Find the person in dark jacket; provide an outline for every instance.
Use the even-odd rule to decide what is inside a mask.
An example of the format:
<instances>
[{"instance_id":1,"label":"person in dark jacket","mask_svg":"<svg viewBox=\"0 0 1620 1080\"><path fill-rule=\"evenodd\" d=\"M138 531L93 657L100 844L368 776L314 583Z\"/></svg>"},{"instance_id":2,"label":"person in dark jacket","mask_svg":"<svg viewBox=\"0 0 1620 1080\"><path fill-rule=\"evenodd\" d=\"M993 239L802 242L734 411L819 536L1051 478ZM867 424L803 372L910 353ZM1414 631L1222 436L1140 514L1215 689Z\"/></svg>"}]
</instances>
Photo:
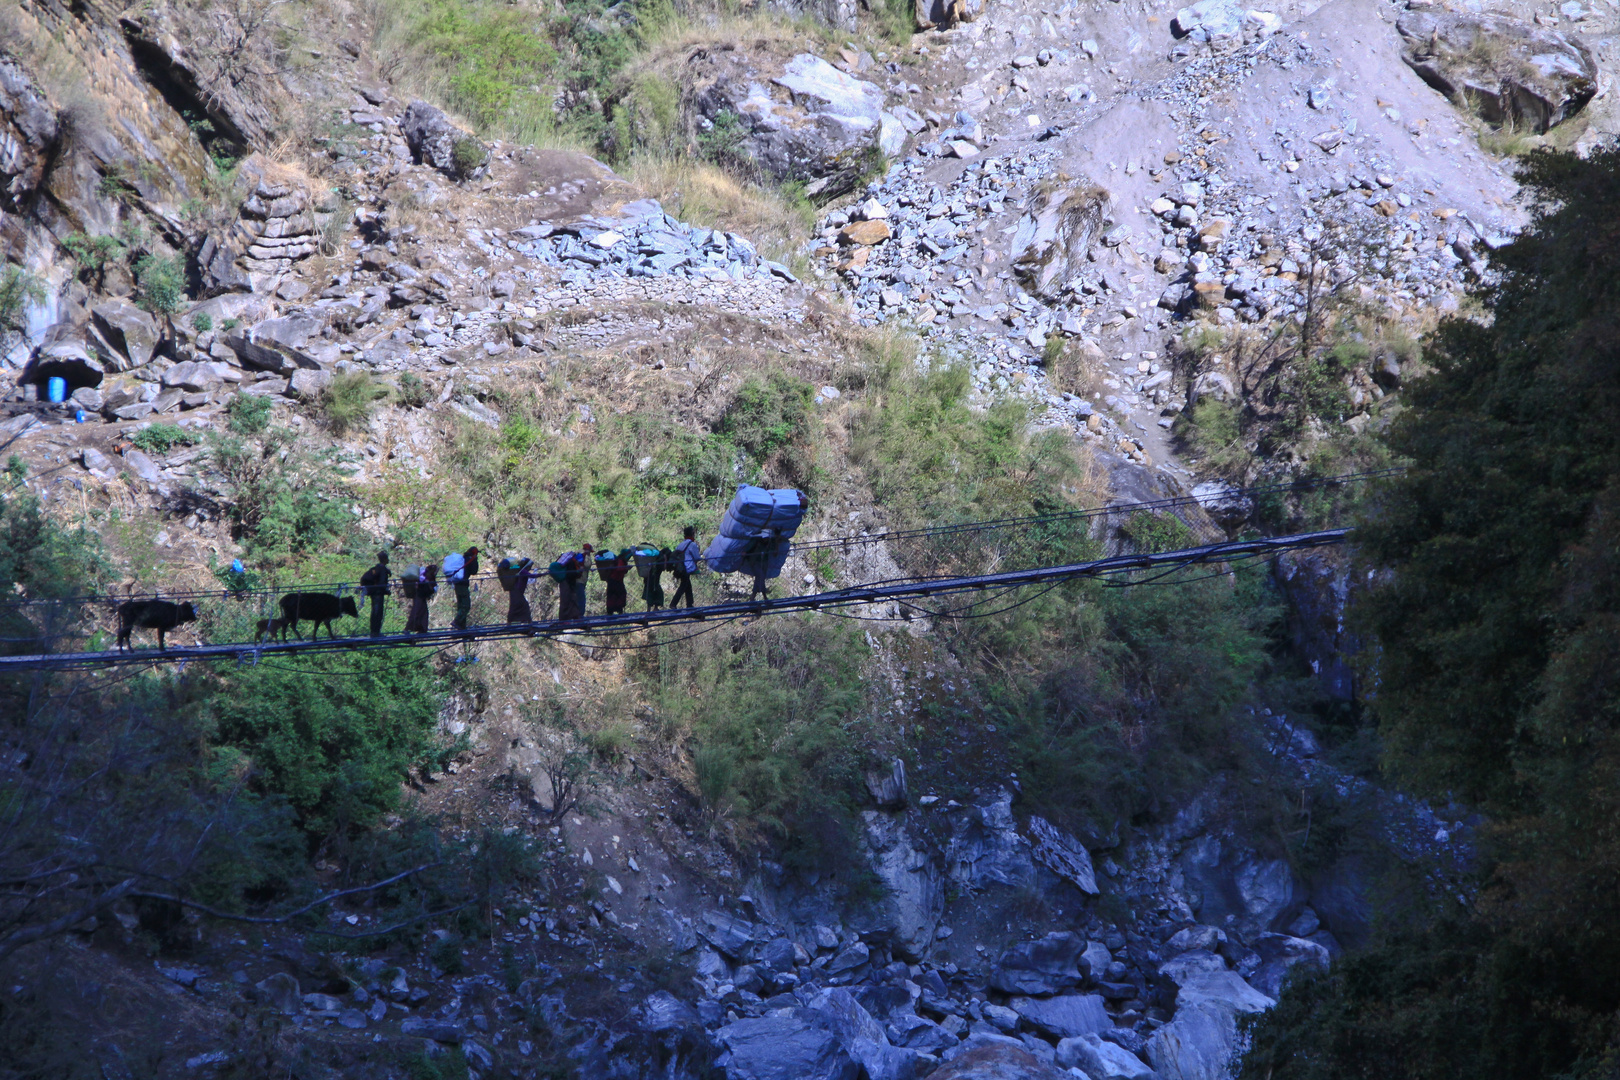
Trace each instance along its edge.
<instances>
[{"instance_id":1,"label":"person in dark jacket","mask_svg":"<svg viewBox=\"0 0 1620 1080\"><path fill-rule=\"evenodd\" d=\"M406 628L406 633L426 633L429 628L429 603L437 589L437 577L438 567L431 562L421 567L415 586L415 594Z\"/></svg>"},{"instance_id":2,"label":"person in dark jacket","mask_svg":"<svg viewBox=\"0 0 1620 1080\"><path fill-rule=\"evenodd\" d=\"M463 567L450 576L456 599L456 613L451 625L453 629L462 630L466 629L470 611L471 600L470 593L470 581L479 572L478 547L471 547L463 553Z\"/></svg>"},{"instance_id":3,"label":"person in dark jacket","mask_svg":"<svg viewBox=\"0 0 1620 1080\"><path fill-rule=\"evenodd\" d=\"M699 569L701 557L701 548L695 538L695 527L689 525L685 527L682 540L673 553L674 557L671 565L671 569L678 586L670 603L671 610L680 607L681 597L686 597L686 605L689 610L693 605L692 577Z\"/></svg>"},{"instance_id":4,"label":"person in dark jacket","mask_svg":"<svg viewBox=\"0 0 1620 1080\"><path fill-rule=\"evenodd\" d=\"M645 579L643 590L643 599L649 611L661 609L666 601L661 579L663 573L673 560L673 553L667 548L663 548L653 561Z\"/></svg>"},{"instance_id":5,"label":"person in dark jacket","mask_svg":"<svg viewBox=\"0 0 1620 1080\"><path fill-rule=\"evenodd\" d=\"M756 595L763 599L768 599L768 583L767 574L769 563L769 555L779 541L773 536L757 538L752 541L749 552L742 561L742 568L753 575L749 600L752 601Z\"/></svg>"},{"instance_id":6,"label":"person in dark jacket","mask_svg":"<svg viewBox=\"0 0 1620 1080\"><path fill-rule=\"evenodd\" d=\"M389 556L387 551L379 551L377 555L377 564L365 572L360 580L363 594L370 598L370 636L376 637L381 635L390 574L389 567Z\"/></svg>"},{"instance_id":7,"label":"person in dark jacket","mask_svg":"<svg viewBox=\"0 0 1620 1080\"><path fill-rule=\"evenodd\" d=\"M578 617L583 618L587 616L587 582L593 563L594 550L591 544L582 544L582 553L580 565L580 572L575 585L577 595Z\"/></svg>"},{"instance_id":8,"label":"person in dark jacket","mask_svg":"<svg viewBox=\"0 0 1620 1080\"><path fill-rule=\"evenodd\" d=\"M569 553L568 557L562 561L563 577L559 583L559 600L558 619L565 621L577 620L583 617L583 559L579 553Z\"/></svg>"},{"instance_id":9,"label":"person in dark jacket","mask_svg":"<svg viewBox=\"0 0 1620 1080\"><path fill-rule=\"evenodd\" d=\"M606 587L604 609L607 614L620 614L626 609L628 599L625 578L630 568L630 560L626 551L621 551L614 555L613 561L606 565L598 564L598 574L604 582Z\"/></svg>"},{"instance_id":10,"label":"person in dark jacket","mask_svg":"<svg viewBox=\"0 0 1620 1080\"><path fill-rule=\"evenodd\" d=\"M506 620L508 624L528 623L533 621L532 610L526 598L526 589L529 583L539 577L539 573L533 566L532 560L523 559L510 576L508 589L509 595L509 605Z\"/></svg>"}]
</instances>

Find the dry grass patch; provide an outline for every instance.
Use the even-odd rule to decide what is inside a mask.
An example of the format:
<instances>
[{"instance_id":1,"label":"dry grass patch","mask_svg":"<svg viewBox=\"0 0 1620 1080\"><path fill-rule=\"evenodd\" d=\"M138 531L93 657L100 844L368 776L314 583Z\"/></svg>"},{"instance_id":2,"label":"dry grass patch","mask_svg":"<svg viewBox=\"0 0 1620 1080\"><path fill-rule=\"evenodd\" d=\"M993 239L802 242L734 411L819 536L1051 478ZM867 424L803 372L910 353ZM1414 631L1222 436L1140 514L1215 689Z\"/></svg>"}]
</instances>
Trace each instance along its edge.
<instances>
[{"instance_id":1,"label":"dry grass patch","mask_svg":"<svg viewBox=\"0 0 1620 1080\"><path fill-rule=\"evenodd\" d=\"M793 266L797 273L807 262L802 250L814 225L815 210L804 198L795 198L792 192L740 180L719 167L685 157L662 154L646 154L634 157L624 171L636 187L660 201L671 214L690 223L738 232L751 239L766 257Z\"/></svg>"}]
</instances>

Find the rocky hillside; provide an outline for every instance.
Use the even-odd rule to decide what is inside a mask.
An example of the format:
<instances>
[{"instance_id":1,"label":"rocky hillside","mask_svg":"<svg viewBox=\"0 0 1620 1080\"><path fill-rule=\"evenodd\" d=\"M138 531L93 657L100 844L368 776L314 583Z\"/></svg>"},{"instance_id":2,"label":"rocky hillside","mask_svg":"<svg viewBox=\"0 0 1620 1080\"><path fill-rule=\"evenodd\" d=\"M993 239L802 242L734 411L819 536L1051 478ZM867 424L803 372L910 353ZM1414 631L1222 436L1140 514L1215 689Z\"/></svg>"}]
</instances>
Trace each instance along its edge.
<instances>
[{"instance_id":1,"label":"rocky hillside","mask_svg":"<svg viewBox=\"0 0 1620 1080\"><path fill-rule=\"evenodd\" d=\"M161 4L130 10L26 0L0 16L0 333L7 373L0 429L17 496L98 534L107 591L208 586L238 557L267 585L353 577L376 544L417 559L467 545L541 551L612 532L628 544L716 510L744 470L814 492L810 538L874 531L944 505L996 517L1008 500L1133 501L1198 490L1210 512L1184 514L1175 536L1273 528L1310 508L1257 506L1227 485L1367 465L1430 325L1468 306L1492 251L1523 225L1513 159L1541 145L1587 152L1620 130L1611 92L1618 14L1607 1L1502 7L1350 0L1249 10L1228 2L923 3L899 16L843 4L735 23L698 9L596 85L521 86L593 141L514 139L498 118L446 113L471 91L421 74L389 35L406 5ZM7 1032L30 1031L10 1075L196 1075L824 1077L1217 1077L1229 1075L1243 1015L1270 1008L1295 965L1321 966L1367 940L1381 886L1457 892L1476 819L1399 797L1369 780L1353 737L1325 747L1312 728L1355 703L1341 564L1315 557L1281 563L1274 592L1291 607L1252 647L1285 651L1312 677L1263 679L1260 659L1176 698L1167 681L1132 684L1101 647L1073 666L1083 713L1115 710L1128 746L1220 697L1221 735L1139 774L1124 756L1052 783L1028 771L1082 744L1020 740L1039 704L1005 695L1012 672L1073 674L1040 652L1072 631L1144 656L1147 645L1086 623L1097 595L995 638L896 608L873 609L858 635L773 641L749 627L691 664L552 642L445 658L435 763L414 767L404 800L442 842L477 855L516 837L534 864L481 894L477 926L346 897L302 922L246 923L113 900L15 960ZM703 753L721 729L679 725L681 697L745 711L713 673L730 656L805 648L865 697L845 714L810 696L771 704L750 751L779 768L790 744L827 788L773 803ZM795 590L899 575L924 554L867 544L832 558L796 556L781 581ZM338 832L309 846L312 890L347 890L363 841ZM988 481L963 464L1015 414L1017 466ZM599 40L655 13L621 6L571 15ZM938 457L885 461L953 425L983 424ZM221 604L194 627L199 637L251 628ZM535 717L542 698L584 724L580 741ZM1203 648L1184 612L1158 641ZM1120 521L1085 543L1143 543ZM796 708L843 717L825 737Z\"/></svg>"}]
</instances>

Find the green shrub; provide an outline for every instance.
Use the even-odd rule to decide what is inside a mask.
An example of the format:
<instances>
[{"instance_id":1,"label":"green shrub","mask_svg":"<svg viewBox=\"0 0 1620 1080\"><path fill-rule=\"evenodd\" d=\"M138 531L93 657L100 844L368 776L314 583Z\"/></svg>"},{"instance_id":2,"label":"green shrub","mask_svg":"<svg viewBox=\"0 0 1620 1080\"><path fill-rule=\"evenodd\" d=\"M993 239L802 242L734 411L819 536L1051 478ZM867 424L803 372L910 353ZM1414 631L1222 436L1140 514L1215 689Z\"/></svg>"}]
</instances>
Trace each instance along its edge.
<instances>
[{"instance_id":1,"label":"green shrub","mask_svg":"<svg viewBox=\"0 0 1620 1080\"><path fill-rule=\"evenodd\" d=\"M1620 632L1620 439L1608 419L1620 405L1613 344L1620 335L1620 241L1611 224L1620 209L1620 152L1610 146L1585 157L1533 154L1518 174L1533 218L1512 244L1492 253L1493 286L1480 294L1485 310L1445 320L1425 344L1432 374L1413 380L1388 438L1411 467L1379 485L1356 526L1358 591L1349 620L1368 645L1362 651L1387 774L1423 796L1482 815L1473 875L1437 889L1432 877L1413 893L1436 902L1384 918L1367 953L1347 958L1325 976L1295 983L1253 1028L1245 1076L1308 1080L1385 1076L1430 1080L1463 1075L1593 1079L1615 1075L1620 946L1611 930L1620 916L1620 727Z\"/></svg>"},{"instance_id":2,"label":"green shrub","mask_svg":"<svg viewBox=\"0 0 1620 1080\"><path fill-rule=\"evenodd\" d=\"M731 818L751 832L774 837L785 846L787 861L798 866L848 866L849 822L840 815L853 809L859 796L855 728L866 704L860 675L868 650L858 628L815 617L763 621L730 636L714 635L644 655L641 668L665 729L690 732L698 791L710 813Z\"/></svg>"},{"instance_id":3,"label":"green shrub","mask_svg":"<svg viewBox=\"0 0 1620 1080\"><path fill-rule=\"evenodd\" d=\"M184 268L179 257L162 257L149 253L137 261L134 268L136 279L141 291L141 303L155 314L172 315L178 312L186 299Z\"/></svg>"},{"instance_id":4,"label":"green shrub","mask_svg":"<svg viewBox=\"0 0 1620 1080\"><path fill-rule=\"evenodd\" d=\"M431 950L430 957L434 964L447 975L455 975L467 970L462 951L462 941L459 936L451 934L439 941Z\"/></svg>"},{"instance_id":5,"label":"green shrub","mask_svg":"<svg viewBox=\"0 0 1620 1080\"><path fill-rule=\"evenodd\" d=\"M257 435L268 429L273 409L273 402L268 395L237 392L227 408L228 430L239 435Z\"/></svg>"},{"instance_id":6,"label":"green shrub","mask_svg":"<svg viewBox=\"0 0 1620 1080\"><path fill-rule=\"evenodd\" d=\"M716 426L716 433L727 439L750 458L759 472L772 483L810 490L814 488L814 451L812 439L811 407L814 391L809 384L781 372L772 372L764 380L752 376L742 384Z\"/></svg>"},{"instance_id":7,"label":"green shrub","mask_svg":"<svg viewBox=\"0 0 1620 1080\"><path fill-rule=\"evenodd\" d=\"M75 232L62 240L62 244L79 266L81 278L98 286L104 284L106 271L109 265L121 258L127 249L123 240L113 235L89 236L83 233Z\"/></svg>"},{"instance_id":8,"label":"green shrub","mask_svg":"<svg viewBox=\"0 0 1620 1080\"><path fill-rule=\"evenodd\" d=\"M236 317L231 317L224 319L221 323L221 331L230 331L241 325L241 319Z\"/></svg>"},{"instance_id":9,"label":"green shrub","mask_svg":"<svg viewBox=\"0 0 1620 1080\"><path fill-rule=\"evenodd\" d=\"M235 749L250 760L257 789L286 799L306 831L316 838L369 825L399 804L400 788L408 770L430 759L443 687L420 656L357 652L335 657L311 654L286 667L270 660L251 667L222 669L220 691L207 703L218 745Z\"/></svg>"},{"instance_id":10,"label":"green shrub","mask_svg":"<svg viewBox=\"0 0 1620 1080\"><path fill-rule=\"evenodd\" d=\"M283 562L327 548L352 535L355 525L340 466L345 459L335 450L312 448L300 442L295 432L271 427L257 443L231 433L210 433L209 458L224 482L234 523L253 557L260 562Z\"/></svg>"},{"instance_id":11,"label":"green shrub","mask_svg":"<svg viewBox=\"0 0 1620 1080\"><path fill-rule=\"evenodd\" d=\"M334 433L341 435L364 426L369 422L375 403L388 395L388 390L376 382L364 371L352 370L336 374L322 395L321 404L322 413Z\"/></svg>"},{"instance_id":12,"label":"green shrub","mask_svg":"<svg viewBox=\"0 0 1620 1080\"><path fill-rule=\"evenodd\" d=\"M122 161L112 161L107 164L97 187L97 194L102 197L120 200L127 200L139 194L129 174L128 166Z\"/></svg>"},{"instance_id":13,"label":"green shrub","mask_svg":"<svg viewBox=\"0 0 1620 1080\"><path fill-rule=\"evenodd\" d=\"M709 127L698 134L697 144L700 157L717 165L729 168L735 168L753 165L743 149L751 130L737 114L729 110L721 110L711 119Z\"/></svg>"},{"instance_id":14,"label":"green shrub","mask_svg":"<svg viewBox=\"0 0 1620 1080\"><path fill-rule=\"evenodd\" d=\"M194 330L199 333L205 333L210 332L213 328L213 321L211 315L206 312L196 312L191 319L191 325Z\"/></svg>"},{"instance_id":15,"label":"green shrub","mask_svg":"<svg viewBox=\"0 0 1620 1080\"><path fill-rule=\"evenodd\" d=\"M397 392L397 401L403 406L410 408L423 408L429 400L428 387L422 379L413 373L405 372L399 377Z\"/></svg>"},{"instance_id":16,"label":"green shrub","mask_svg":"<svg viewBox=\"0 0 1620 1080\"><path fill-rule=\"evenodd\" d=\"M174 423L158 422L149 425L131 436L131 442L137 447L150 453L165 454L176 447L193 445L194 440L192 435Z\"/></svg>"},{"instance_id":17,"label":"green shrub","mask_svg":"<svg viewBox=\"0 0 1620 1080\"><path fill-rule=\"evenodd\" d=\"M452 151L453 160L458 173L463 176L467 176L484 167L489 162L489 153L481 141L473 137L456 139Z\"/></svg>"},{"instance_id":18,"label":"green shrub","mask_svg":"<svg viewBox=\"0 0 1620 1080\"><path fill-rule=\"evenodd\" d=\"M1173 578L1138 588L1110 589L1087 584L1074 600L1067 625L1049 626L1043 637L1048 675L1038 679L992 681L998 727L1004 727L1028 801L1053 821L1107 832L1116 821L1129 820L1157 801L1170 806L1222 769L1239 769L1246 763L1233 712L1253 683L1268 671L1267 647L1284 614L1270 576L1262 566L1235 570L1233 579L1209 579L1197 571L1184 573L1176 587L1165 587Z\"/></svg>"},{"instance_id":19,"label":"green shrub","mask_svg":"<svg viewBox=\"0 0 1620 1080\"><path fill-rule=\"evenodd\" d=\"M22 329L26 310L31 305L42 304L47 297L47 284L43 279L15 265L7 265L0 274L0 329Z\"/></svg>"}]
</instances>

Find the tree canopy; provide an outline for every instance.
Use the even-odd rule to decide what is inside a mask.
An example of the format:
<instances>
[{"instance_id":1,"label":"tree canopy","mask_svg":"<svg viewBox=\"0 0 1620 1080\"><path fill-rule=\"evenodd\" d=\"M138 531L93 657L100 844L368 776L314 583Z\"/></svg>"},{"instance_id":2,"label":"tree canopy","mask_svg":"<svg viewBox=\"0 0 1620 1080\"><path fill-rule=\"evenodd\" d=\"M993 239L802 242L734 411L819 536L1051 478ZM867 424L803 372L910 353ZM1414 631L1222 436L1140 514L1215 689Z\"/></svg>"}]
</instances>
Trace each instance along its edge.
<instances>
[{"instance_id":1,"label":"tree canopy","mask_svg":"<svg viewBox=\"0 0 1620 1080\"><path fill-rule=\"evenodd\" d=\"M1376 646L1368 655L1371 695L1390 773L1425 796L1460 799L1486 813L1478 892L1461 906L1388 931L1380 946L1293 990L1276 1013L1258 1022L1246 1075L1284 1077L1432 1077L1479 1074L1529 1076L1610 1075L1620 1025L1620 851L1620 606L1620 424L1620 150L1607 149L1584 159L1549 152L1531 156L1520 175L1534 212L1525 233L1492 257L1497 279L1480 293L1484 314L1458 316L1440 325L1426 351L1435 371L1412 385L1390 440L1413 468L1386 488L1358 532L1359 557L1374 583L1354 614Z\"/></svg>"}]
</instances>

